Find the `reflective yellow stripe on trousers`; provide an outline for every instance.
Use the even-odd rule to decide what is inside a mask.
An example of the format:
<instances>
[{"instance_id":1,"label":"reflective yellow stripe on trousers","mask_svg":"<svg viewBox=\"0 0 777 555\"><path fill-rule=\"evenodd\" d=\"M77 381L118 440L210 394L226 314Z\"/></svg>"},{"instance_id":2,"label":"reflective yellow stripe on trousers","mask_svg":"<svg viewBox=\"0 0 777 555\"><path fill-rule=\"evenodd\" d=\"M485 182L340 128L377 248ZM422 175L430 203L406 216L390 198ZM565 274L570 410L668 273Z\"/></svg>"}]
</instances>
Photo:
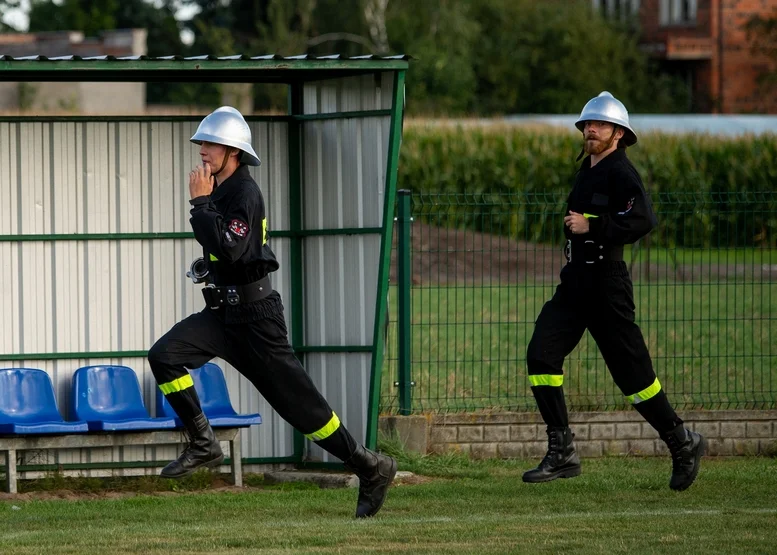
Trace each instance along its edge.
<instances>
[{"instance_id":1,"label":"reflective yellow stripe on trousers","mask_svg":"<svg viewBox=\"0 0 777 555\"><path fill-rule=\"evenodd\" d=\"M653 384L639 392L632 395L626 396L627 399L630 403L635 404L648 400L653 397L660 392L661 386L657 377L653 383Z\"/></svg>"},{"instance_id":2,"label":"reflective yellow stripe on trousers","mask_svg":"<svg viewBox=\"0 0 777 555\"><path fill-rule=\"evenodd\" d=\"M193 380L190 374L186 374L185 376L164 384L160 384L159 387L165 396L166 395L176 392L181 391L194 386Z\"/></svg>"},{"instance_id":3,"label":"reflective yellow stripe on trousers","mask_svg":"<svg viewBox=\"0 0 777 555\"><path fill-rule=\"evenodd\" d=\"M318 430L314 432L309 434L305 434L305 437L313 441L319 441L325 439L334 433L338 429L340 425L340 421L336 414L333 412L331 418L327 424Z\"/></svg>"},{"instance_id":4,"label":"reflective yellow stripe on trousers","mask_svg":"<svg viewBox=\"0 0 777 555\"><path fill-rule=\"evenodd\" d=\"M532 386L544 386L561 387L563 384L563 375L552 375L547 374L543 375L529 375L528 377L530 382Z\"/></svg>"}]
</instances>

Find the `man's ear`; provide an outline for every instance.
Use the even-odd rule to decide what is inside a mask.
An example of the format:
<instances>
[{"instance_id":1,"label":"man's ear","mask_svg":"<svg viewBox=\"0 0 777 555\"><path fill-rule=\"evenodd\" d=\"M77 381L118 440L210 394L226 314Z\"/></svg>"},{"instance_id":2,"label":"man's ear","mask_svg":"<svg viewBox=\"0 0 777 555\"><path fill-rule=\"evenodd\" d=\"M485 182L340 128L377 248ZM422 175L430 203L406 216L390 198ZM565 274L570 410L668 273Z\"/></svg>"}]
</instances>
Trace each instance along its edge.
<instances>
[{"instance_id":1,"label":"man's ear","mask_svg":"<svg viewBox=\"0 0 777 555\"><path fill-rule=\"evenodd\" d=\"M624 137L625 133L625 129L620 126L616 126L614 133L615 135L614 139L620 140Z\"/></svg>"}]
</instances>

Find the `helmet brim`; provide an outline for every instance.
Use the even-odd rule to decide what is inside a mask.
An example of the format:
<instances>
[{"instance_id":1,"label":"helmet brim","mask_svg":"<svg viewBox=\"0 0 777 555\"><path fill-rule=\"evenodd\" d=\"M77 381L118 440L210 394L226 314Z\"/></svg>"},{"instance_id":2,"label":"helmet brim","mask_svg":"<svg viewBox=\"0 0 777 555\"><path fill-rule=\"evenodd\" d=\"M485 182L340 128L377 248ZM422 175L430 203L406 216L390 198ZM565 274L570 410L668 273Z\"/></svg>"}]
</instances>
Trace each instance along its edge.
<instances>
[{"instance_id":1,"label":"helmet brim","mask_svg":"<svg viewBox=\"0 0 777 555\"><path fill-rule=\"evenodd\" d=\"M204 142L209 142L239 149L242 153L240 160L243 163L250 166L261 166L261 161L250 144L240 142L230 141L205 133L199 132L191 137L190 142L200 145Z\"/></svg>"},{"instance_id":2,"label":"helmet brim","mask_svg":"<svg viewBox=\"0 0 777 555\"><path fill-rule=\"evenodd\" d=\"M621 122L611 121L604 117L601 119L580 119L575 122L575 126L581 133L584 132L585 124L588 121L603 121L618 126L624 130L624 136L620 139L619 144L626 146L632 146L637 143L638 139L634 131L628 126Z\"/></svg>"}]
</instances>

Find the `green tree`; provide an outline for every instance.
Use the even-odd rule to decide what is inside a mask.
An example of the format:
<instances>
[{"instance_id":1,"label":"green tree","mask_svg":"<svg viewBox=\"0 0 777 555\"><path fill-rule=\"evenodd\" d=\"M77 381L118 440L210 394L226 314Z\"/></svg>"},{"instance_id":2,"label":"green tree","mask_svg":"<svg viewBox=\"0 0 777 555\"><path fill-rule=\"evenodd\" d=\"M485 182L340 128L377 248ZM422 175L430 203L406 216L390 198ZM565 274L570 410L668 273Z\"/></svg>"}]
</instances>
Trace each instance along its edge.
<instances>
[{"instance_id":1,"label":"green tree","mask_svg":"<svg viewBox=\"0 0 777 555\"><path fill-rule=\"evenodd\" d=\"M589 0L438 0L420 3L410 0L391 0L388 11L388 33L392 51L410 54L414 57L408 76L408 107L411 112L424 114L487 115L510 113L575 113L591 97L606 89L620 97L632 111L663 112L683 111L689 103L689 93L678 81L658 73L639 49L633 27L614 24L593 11Z\"/></svg>"},{"instance_id":2,"label":"green tree","mask_svg":"<svg viewBox=\"0 0 777 555\"><path fill-rule=\"evenodd\" d=\"M481 24L472 17L473 10L468 0L443 0L424 2L413 0L392 0L387 13L388 36L392 51L411 55L415 58L411 63L407 81L408 110L412 113L433 115L466 113L475 109L477 105L477 65L482 62L475 59L475 45L481 38Z\"/></svg>"},{"instance_id":3,"label":"green tree","mask_svg":"<svg viewBox=\"0 0 777 555\"><path fill-rule=\"evenodd\" d=\"M579 111L587 100L604 90L610 90L634 112L679 111L687 105L688 95L671 79L655 72L637 45L637 36L626 28L610 23L592 10L588 1L481 0L473 3L474 15L484 31L473 46L478 87L478 113L573 113Z\"/></svg>"},{"instance_id":4,"label":"green tree","mask_svg":"<svg viewBox=\"0 0 777 555\"><path fill-rule=\"evenodd\" d=\"M183 0L183 5L196 5L200 10L187 25L195 33L194 48L206 46L220 50L237 49L227 53L265 54L272 53L287 55L304 53L313 24L313 16L316 6L317 0L232 0L226 3L219 0ZM220 47L208 36L215 28L229 31L230 39L227 47Z\"/></svg>"},{"instance_id":5,"label":"green tree","mask_svg":"<svg viewBox=\"0 0 777 555\"><path fill-rule=\"evenodd\" d=\"M34 0L30 15L32 30L76 29L92 35L105 28L142 27L149 29L149 55L305 54L411 54L414 58L408 74L408 106L410 113L436 115L488 115L508 113L566 113L579 111L586 100L607 88L635 112L680 111L688 107L689 93L682 84L656 72L638 46L635 30L608 22L592 10L589 0L325 0L157 0L63 0L57 5L51 0ZM149 85L149 99L211 105L221 100L221 86L216 83L200 83L180 87ZM285 86L260 86L253 92L257 109L284 109L287 101ZM185 26L193 33L194 41L190 48L180 44L179 27L173 16L173 6L196 6L199 11ZM0 0L0 11L18 5L19 0Z\"/></svg>"},{"instance_id":6,"label":"green tree","mask_svg":"<svg viewBox=\"0 0 777 555\"><path fill-rule=\"evenodd\" d=\"M65 0L62 4L57 4L50 0L32 0L29 14L29 32L40 32L66 30L74 30L81 31L87 36L96 36L104 30L117 29L116 13L121 5L119 0L96 0L92 2L77 0Z\"/></svg>"},{"instance_id":7,"label":"green tree","mask_svg":"<svg viewBox=\"0 0 777 555\"><path fill-rule=\"evenodd\" d=\"M307 51L314 55L335 54L350 56L378 53L378 48L373 42L369 35L364 17L364 0L318 0L313 15L312 27L307 43Z\"/></svg>"},{"instance_id":8,"label":"green tree","mask_svg":"<svg viewBox=\"0 0 777 555\"><path fill-rule=\"evenodd\" d=\"M313 27L313 16L317 0L233 0L225 5L220 0L184 0L185 4L196 5L201 11L187 24L194 34L194 42L190 50L196 53L217 55L240 54L255 55L274 54L287 55L304 54L307 50L307 43ZM254 101L257 109L266 110L285 108L287 94L284 86L263 85L254 89ZM202 99L212 104L221 89L220 85L207 84L197 88Z\"/></svg>"}]
</instances>

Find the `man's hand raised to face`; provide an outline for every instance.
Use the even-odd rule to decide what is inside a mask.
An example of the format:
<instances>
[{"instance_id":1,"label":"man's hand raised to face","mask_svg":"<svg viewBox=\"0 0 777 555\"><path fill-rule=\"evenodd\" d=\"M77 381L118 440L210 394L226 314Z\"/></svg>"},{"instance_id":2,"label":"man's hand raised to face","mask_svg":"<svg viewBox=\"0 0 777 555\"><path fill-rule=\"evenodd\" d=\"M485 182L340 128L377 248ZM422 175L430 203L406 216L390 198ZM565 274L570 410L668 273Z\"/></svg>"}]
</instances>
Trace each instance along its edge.
<instances>
[{"instance_id":1,"label":"man's hand raised to face","mask_svg":"<svg viewBox=\"0 0 777 555\"><path fill-rule=\"evenodd\" d=\"M208 196L213 192L214 178L211 174L210 164L206 163L202 166L198 166L189 173L189 185L190 197L192 199L203 196Z\"/></svg>"}]
</instances>

